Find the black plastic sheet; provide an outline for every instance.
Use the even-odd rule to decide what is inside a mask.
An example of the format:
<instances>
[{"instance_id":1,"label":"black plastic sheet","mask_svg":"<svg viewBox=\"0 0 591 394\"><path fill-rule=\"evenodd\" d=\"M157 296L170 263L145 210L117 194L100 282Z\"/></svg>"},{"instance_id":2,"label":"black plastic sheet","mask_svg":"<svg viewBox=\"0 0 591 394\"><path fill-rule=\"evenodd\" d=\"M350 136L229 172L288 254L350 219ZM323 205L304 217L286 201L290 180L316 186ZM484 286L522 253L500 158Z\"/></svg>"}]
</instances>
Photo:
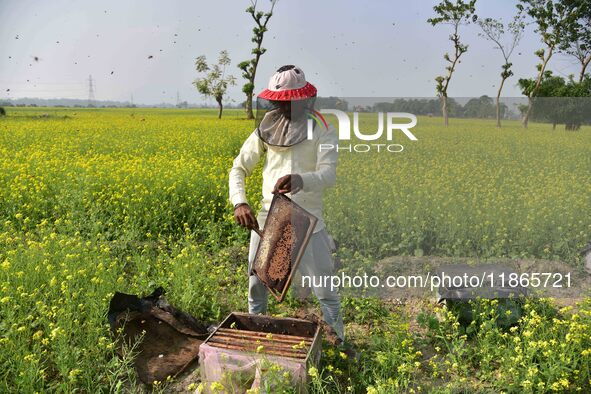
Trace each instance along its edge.
<instances>
[{"instance_id":1,"label":"black plastic sheet","mask_svg":"<svg viewBox=\"0 0 591 394\"><path fill-rule=\"evenodd\" d=\"M118 350L121 355L124 348L134 348L137 353L134 359L133 364L140 380L144 383L152 385L154 381L163 381L169 376L174 377L190 365L198 361L199 346L208 335L207 327L200 323L193 317L169 304L164 297L164 291L160 286L151 294L142 298L137 296L117 292L111 300L108 315L108 319L113 333L118 339Z\"/></svg>"}]
</instances>

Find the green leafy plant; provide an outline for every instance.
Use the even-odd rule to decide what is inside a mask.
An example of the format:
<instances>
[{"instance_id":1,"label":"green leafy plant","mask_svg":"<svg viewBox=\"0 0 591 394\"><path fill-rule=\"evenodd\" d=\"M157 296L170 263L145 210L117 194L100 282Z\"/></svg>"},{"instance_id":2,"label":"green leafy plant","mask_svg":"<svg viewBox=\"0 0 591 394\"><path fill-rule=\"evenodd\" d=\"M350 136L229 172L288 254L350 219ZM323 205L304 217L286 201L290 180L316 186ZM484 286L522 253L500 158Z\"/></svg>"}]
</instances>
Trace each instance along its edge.
<instances>
[{"instance_id":1,"label":"green leafy plant","mask_svg":"<svg viewBox=\"0 0 591 394\"><path fill-rule=\"evenodd\" d=\"M254 119L253 109L252 104L255 78L259 62L261 57L266 51L262 46L264 35L269 30L267 26L272 15L277 0L271 0L270 10L266 12L257 10L257 0L251 0L251 5L245 10L251 16L255 23L253 30L253 36L251 40L255 45L251 52L254 57L252 59L244 61L238 64L238 68L242 71L242 75L247 81L243 86L242 91L246 94L245 108L248 119Z\"/></svg>"},{"instance_id":2,"label":"green leafy plant","mask_svg":"<svg viewBox=\"0 0 591 394\"><path fill-rule=\"evenodd\" d=\"M460 39L459 32L460 26L476 21L475 6L476 0L469 0L467 3L462 0L457 0L453 2L449 0L445 0L433 7L436 16L428 19L427 21L434 26L441 24L452 25L452 34L448 37L453 44L454 51L452 55L445 53L444 58L448 65L446 68L447 74L435 77L437 93L441 100L442 110L445 127L449 125L447 103L448 91L449 85L457 66L460 62L460 58L468 49L468 45L462 43Z\"/></svg>"},{"instance_id":3,"label":"green leafy plant","mask_svg":"<svg viewBox=\"0 0 591 394\"><path fill-rule=\"evenodd\" d=\"M219 106L218 118L221 119L223 108L223 99L229 85L235 85L235 78L230 75L225 76L225 70L231 61L227 51L224 50L219 53L218 63L211 66L207 64L206 58L203 54L197 58L195 62L195 68L197 72L206 74L203 77L196 79L193 83L199 93L207 97L213 97Z\"/></svg>"},{"instance_id":4,"label":"green leafy plant","mask_svg":"<svg viewBox=\"0 0 591 394\"><path fill-rule=\"evenodd\" d=\"M549 62L552 57L559 48L559 45L568 37L569 31L569 25L576 20L576 7L573 3L563 0L521 0L517 5L519 13L529 16L536 27L535 31L539 34L544 47L534 53L541 60L537 67L538 73L534 83L529 85L524 93L528 98L528 107L524 114L522 121L523 126L527 129L530 116L532 111L534 99L537 94Z\"/></svg>"}]
</instances>

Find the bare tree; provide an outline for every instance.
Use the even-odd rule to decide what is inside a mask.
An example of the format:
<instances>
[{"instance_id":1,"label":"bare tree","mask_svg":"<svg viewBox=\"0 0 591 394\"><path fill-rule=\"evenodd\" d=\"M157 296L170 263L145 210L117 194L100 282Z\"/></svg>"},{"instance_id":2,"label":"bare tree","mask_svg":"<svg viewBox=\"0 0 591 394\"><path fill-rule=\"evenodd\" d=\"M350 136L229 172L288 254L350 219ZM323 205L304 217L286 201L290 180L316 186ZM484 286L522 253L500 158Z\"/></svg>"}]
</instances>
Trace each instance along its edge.
<instances>
[{"instance_id":1,"label":"bare tree","mask_svg":"<svg viewBox=\"0 0 591 394\"><path fill-rule=\"evenodd\" d=\"M253 36L251 40L255 45L251 52L254 56L252 59L241 62L238 66L242 72L242 76L247 80L242 89L246 96L245 108L248 120L254 118L252 103L256 73L260 58L266 51L262 46L264 35L267 30L267 26L270 19L273 14L273 10L277 0L272 0L269 12L257 11L257 0L251 0L251 5L246 10L251 16L255 22L255 26L253 29Z\"/></svg>"},{"instance_id":2,"label":"bare tree","mask_svg":"<svg viewBox=\"0 0 591 394\"><path fill-rule=\"evenodd\" d=\"M455 53L451 56L445 52L444 59L450 64L446 67L447 73L445 76L439 76L435 78L437 93L441 100L443 117L445 126L448 127L448 110L447 106L448 88L450 82L462 55L467 51L468 45L462 44L460 40L459 31L460 26L474 22L478 19L475 13L475 6L476 0L471 0L467 2L460 0L453 2L449 0L444 0L433 8L437 16L426 20L434 26L441 24L447 24L452 26L453 32L449 37L453 44Z\"/></svg>"},{"instance_id":3,"label":"bare tree","mask_svg":"<svg viewBox=\"0 0 591 394\"><path fill-rule=\"evenodd\" d=\"M514 75L511 69L512 65L510 61L510 57L522 38L525 25L520 14L515 19L506 26L500 21L491 18L487 18L483 20L479 20L478 23L482 31L480 35L491 41L495 44L495 49L500 50L504 60L501 73L501 82L499 86L496 98L496 115L497 127L501 128L501 117L500 98L505 81L509 78ZM506 43L504 37L507 32L510 36L510 40Z\"/></svg>"},{"instance_id":4,"label":"bare tree","mask_svg":"<svg viewBox=\"0 0 591 394\"><path fill-rule=\"evenodd\" d=\"M528 107L524 114L522 122L523 126L527 128L533 106L533 102L541 83L548 64L554 53L559 49L558 47L564 40L568 32L567 28L573 21L573 7L566 4L569 0L519 0L517 7L520 13L529 15L536 27L535 31L539 34L545 47L535 52L541 62L537 65L538 73L535 83L530 86L525 92L528 98Z\"/></svg>"},{"instance_id":5,"label":"bare tree","mask_svg":"<svg viewBox=\"0 0 591 394\"><path fill-rule=\"evenodd\" d=\"M223 98L226 93L228 86L235 85L235 79L232 75L225 76L225 68L231 63L227 50L222 50L219 55L217 64L211 66L207 64L205 55L202 55L197 58L195 62L195 67L198 73L206 73L203 77L196 79L193 83L197 90L206 97L213 97L218 104L219 108L218 118L221 119L223 108Z\"/></svg>"}]
</instances>

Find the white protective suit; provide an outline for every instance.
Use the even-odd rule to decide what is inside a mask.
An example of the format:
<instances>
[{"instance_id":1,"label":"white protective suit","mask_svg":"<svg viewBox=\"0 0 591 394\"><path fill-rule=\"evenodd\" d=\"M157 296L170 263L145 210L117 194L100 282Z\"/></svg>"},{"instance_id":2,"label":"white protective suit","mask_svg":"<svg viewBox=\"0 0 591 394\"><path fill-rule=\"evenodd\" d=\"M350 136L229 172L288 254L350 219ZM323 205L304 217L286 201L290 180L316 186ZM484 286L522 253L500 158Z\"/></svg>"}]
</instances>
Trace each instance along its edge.
<instances>
[{"instance_id":1,"label":"white protective suit","mask_svg":"<svg viewBox=\"0 0 591 394\"><path fill-rule=\"evenodd\" d=\"M335 184L338 153L335 149L328 149L329 146L337 147L337 136L335 128L329 125L328 129L316 126L313 131L312 138L289 147L277 147L269 145L260 139L256 130L248 137L234 161L229 177L229 188L230 200L234 206L240 203L248 203L245 190L245 178L250 175L263 156L264 162L262 173L263 181L261 208L257 216L259 227L263 229L273 196L272 191L278 179L284 175L297 174L302 177L303 189L293 195L287 194L293 201L318 218L315 229L298 268L295 283L301 283L297 276L328 276L334 274L334 263L331 253L331 240L326 231L323 216L323 190ZM320 303L324 320L333 327L340 338L344 340L344 329L338 292L327 287L317 287L313 289ZM249 313L265 313L267 308L268 291L255 275L249 275ZM258 235L252 230L250 243L248 272L250 273L259 240Z\"/></svg>"}]
</instances>

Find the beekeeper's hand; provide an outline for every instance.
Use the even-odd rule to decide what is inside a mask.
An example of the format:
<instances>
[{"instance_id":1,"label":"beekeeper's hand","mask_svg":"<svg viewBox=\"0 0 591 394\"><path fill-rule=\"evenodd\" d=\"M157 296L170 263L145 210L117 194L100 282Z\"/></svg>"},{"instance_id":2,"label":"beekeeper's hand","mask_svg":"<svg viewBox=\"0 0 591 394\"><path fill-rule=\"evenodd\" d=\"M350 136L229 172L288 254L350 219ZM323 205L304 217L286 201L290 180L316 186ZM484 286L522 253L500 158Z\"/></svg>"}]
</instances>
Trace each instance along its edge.
<instances>
[{"instance_id":1,"label":"beekeeper's hand","mask_svg":"<svg viewBox=\"0 0 591 394\"><path fill-rule=\"evenodd\" d=\"M253 211L247 203L243 203L236 206L234 210L234 217L237 223L246 228L251 229L258 229L258 221L257 221Z\"/></svg>"},{"instance_id":2,"label":"beekeeper's hand","mask_svg":"<svg viewBox=\"0 0 591 394\"><path fill-rule=\"evenodd\" d=\"M280 177L277 181L272 194L278 194L276 193L283 194L288 193L295 194L303 188L303 181L301 176L297 174L291 174Z\"/></svg>"}]
</instances>

